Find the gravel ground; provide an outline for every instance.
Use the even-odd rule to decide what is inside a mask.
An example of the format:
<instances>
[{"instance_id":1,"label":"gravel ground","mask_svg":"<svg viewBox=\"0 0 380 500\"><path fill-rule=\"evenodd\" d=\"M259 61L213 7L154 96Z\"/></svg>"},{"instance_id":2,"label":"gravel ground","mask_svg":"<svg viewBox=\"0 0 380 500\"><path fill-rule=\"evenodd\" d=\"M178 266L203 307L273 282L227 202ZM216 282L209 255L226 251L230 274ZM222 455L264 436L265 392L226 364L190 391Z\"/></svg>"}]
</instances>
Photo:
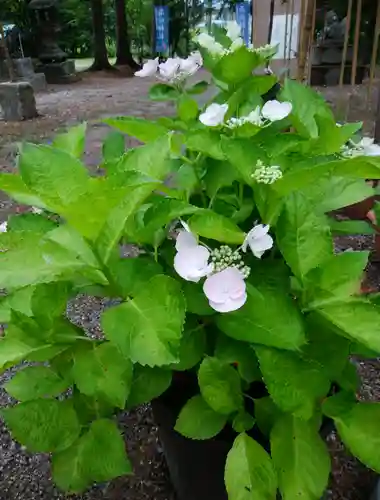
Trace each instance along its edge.
<instances>
[{"instance_id":1,"label":"gravel ground","mask_svg":"<svg viewBox=\"0 0 380 500\"><path fill-rule=\"evenodd\" d=\"M133 411L119 415L120 427L125 437L129 454L134 466L135 473L132 477L118 479L107 484L94 487L82 495L68 497L57 490L51 482L49 456L29 454L13 441L0 420L0 500L49 500L70 498L76 500L175 500L149 404ZM0 123L0 171L12 171L14 151L13 141L20 139L44 140L65 125L86 119L91 123L86 153L86 163L91 167L95 166L99 159L101 143L107 129L103 126L95 126L91 121L101 116L132 114L138 116L159 116L168 112L165 103L150 103L143 97L149 85L148 81L90 77L75 85L66 87L51 87L48 93L37 96L37 104L42 116L35 121L18 124ZM376 476L348 454L337 437L333 434L327 439L333 458L333 471L326 500L368 500ZM73 322L84 327L91 335L98 336L100 332L98 323L100 314L107 304L98 299L81 297L69 306L68 314ZM364 361L356 360L358 368L363 378L361 396L365 399L380 401L380 362L376 360ZM350 120L367 118L366 130L373 130L373 105L368 116L363 108L365 89L355 89L354 95L345 88L345 99L351 103ZM338 238L336 244L338 252L348 248L359 249L372 249L372 237ZM380 290L380 267L372 263L368 270L367 284ZM1 386L14 374L13 369L0 376L0 408L13 403ZM8 214L17 211L18 207L4 197L0 197L0 220L4 220ZM333 89L327 89L325 95L333 104L336 96Z\"/></svg>"}]
</instances>

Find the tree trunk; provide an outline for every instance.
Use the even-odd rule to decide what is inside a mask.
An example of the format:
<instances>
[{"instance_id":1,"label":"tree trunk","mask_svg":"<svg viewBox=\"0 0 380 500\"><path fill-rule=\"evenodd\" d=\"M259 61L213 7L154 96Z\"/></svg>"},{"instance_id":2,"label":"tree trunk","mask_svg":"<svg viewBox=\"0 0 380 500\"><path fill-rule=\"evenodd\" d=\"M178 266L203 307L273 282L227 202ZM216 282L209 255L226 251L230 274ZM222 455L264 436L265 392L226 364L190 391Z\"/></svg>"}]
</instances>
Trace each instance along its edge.
<instances>
[{"instance_id":1,"label":"tree trunk","mask_svg":"<svg viewBox=\"0 0 380 500\"><path fill-rule=\"evenodd\" d=\"M130 48L130 42L128 34L128 30L126 14L125 7L125 0L115 0L116 24L117 47L116 52L116 65L126 65L134 69L138 69L139 65L134 61Z\"/></svg>"},{"instance_id":2,"label":"tree trunk","mask_svg":"<svg viewBox=\"0 0 380 500\"><path fill-rule=\"evenodd\" d=\"M94 53L94 60L93 64L90 68L90 71L98 71L106 69L106 70L113 69L109 62L107 52L105 40L104 20L103 15L103 0L91 0L92 19L93 29Z\"/></svg>"}]
</instances>

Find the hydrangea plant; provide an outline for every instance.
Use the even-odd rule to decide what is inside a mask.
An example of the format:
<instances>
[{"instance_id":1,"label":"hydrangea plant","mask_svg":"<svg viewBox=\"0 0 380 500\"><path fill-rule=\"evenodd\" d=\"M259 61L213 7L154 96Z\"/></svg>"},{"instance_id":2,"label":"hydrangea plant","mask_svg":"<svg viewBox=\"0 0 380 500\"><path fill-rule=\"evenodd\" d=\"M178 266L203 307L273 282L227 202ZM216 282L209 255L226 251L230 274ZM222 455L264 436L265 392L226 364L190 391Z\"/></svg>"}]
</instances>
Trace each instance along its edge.
<instances>
[{"instance_id":1,"label":"hydrangea plant","mask_svg":"<svg viewBox=\"0 0 380 500\"><path fill-rule=\"evenodd\" d=\"M380 307L378 297L360 296L360 285L369 255L366 251L334 253L333 234L361 232L363 225L334 219L330 212L373 195L366 179L380 179L380 160L372 143L359 143L356 138L361 123L339 125L321 96L300 83L286 79L276 100L265 101L264 97L277 82L275 75L259 73L276 51L274 47L254 48L243 45L235 25L226 31L215 28L213 37L203 34L197 38L201 51L185 60L149 61L137 76L157 76L149 97L175 103L178 115L151 121L131 116L105 120L117 130L105 140L99 176L91 176L81 160L85 141L84 124L58 136L51 145L23 145L18 159L18 174L0 174L0 188L20 203L34 207L33 212L12 216L1 229L0 286L5 290L0 311L6 332L0 342L0 364L3 370L24 363L4 388L19 402L1 412L13 436L30 451L51 453L53 478L61 489L77 493L92 484L133 472L113 415L159 397L170 385L175 372L188 372L197 377L199 390L180 411L174 430L190 439L208 439L218 435L227 425L237 433L226 461L225 482L229 499L275 499L278 491L285 500L320 498L328 482L331 461L320 431L326 419L332 420L348 449L370 468L380 472L380 404L356 401L359 379L351 355L374 357L380 354ZM80 295L106 297L110 305L101 316L102 337L92 338L66 317L67 303ZM204 64L218 92L203 107L195 97L208 89L209 82L188 80ZM124 133L146 144L125 152ZM251 437L253 428L262 432L268 442L267 450ZM254 382L265 386L266 396L257 399L251 389ZM127 258L120 248L132 244L136 250Z\"/></svg>"}]
</instances>

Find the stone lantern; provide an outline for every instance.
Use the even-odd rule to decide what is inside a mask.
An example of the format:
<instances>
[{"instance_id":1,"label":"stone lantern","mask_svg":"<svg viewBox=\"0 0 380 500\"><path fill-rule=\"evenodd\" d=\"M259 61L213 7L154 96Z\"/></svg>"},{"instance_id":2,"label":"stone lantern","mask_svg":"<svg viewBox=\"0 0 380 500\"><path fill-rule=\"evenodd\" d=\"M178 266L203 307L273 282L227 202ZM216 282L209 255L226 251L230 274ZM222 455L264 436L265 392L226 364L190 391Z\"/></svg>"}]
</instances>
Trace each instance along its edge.
<instances>
[{"instance_id":1,"label":"stone lantern","mask_svg":"<svg viewBox=\"0 0 380 500\"><path fill-rule=\"evenodd\" d=\"M48 83L65 83L76 80L74 61L69 61L65 52L58 46L57 39L60 30L58 17L57 0L31 0L28 6L30 10L38 44L38 58L40 62L36 70L44 73Z\"/></svg>"}]
</instances>

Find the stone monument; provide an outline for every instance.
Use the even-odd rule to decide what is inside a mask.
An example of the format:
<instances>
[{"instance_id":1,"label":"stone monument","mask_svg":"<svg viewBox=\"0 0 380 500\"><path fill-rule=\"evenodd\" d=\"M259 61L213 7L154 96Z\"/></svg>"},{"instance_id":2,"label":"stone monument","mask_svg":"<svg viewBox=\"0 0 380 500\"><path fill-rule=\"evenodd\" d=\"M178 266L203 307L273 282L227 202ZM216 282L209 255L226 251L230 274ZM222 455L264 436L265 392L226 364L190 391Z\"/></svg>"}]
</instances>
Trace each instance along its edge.
<instances>
[{"instance_id":1,"label":"stone monument","mask_svg":"<svg viewBox=\"0 0 380 500\"><path fill-rule=\"evenodd\" d=\"M11 62L13 67L14 79L17 81L30 83L35 93L42 91L46 89L46 81L44 73L35 73L32 60L28 56L23 58L11 58ZM10 80L10 76L8 66L5 60L0 58L0 81Z\"/></svg>"},{"instance_id":2,"label":"stone monument","mask_svg":"<svg viewBox=\"0 0 380 500\"><path fill-rule=\"evenodd\" d=\"M59 28L57 4L57 0L31 0L28 6L32 14L38 40L38 56L39 62L36 66L36 71L44 73L48 83L66 83L78 80L75 70L75 66L74 61L68 60L66 53L60 49L57 43L57 36L59 32Z\"/></svg>"}]
</instances>

